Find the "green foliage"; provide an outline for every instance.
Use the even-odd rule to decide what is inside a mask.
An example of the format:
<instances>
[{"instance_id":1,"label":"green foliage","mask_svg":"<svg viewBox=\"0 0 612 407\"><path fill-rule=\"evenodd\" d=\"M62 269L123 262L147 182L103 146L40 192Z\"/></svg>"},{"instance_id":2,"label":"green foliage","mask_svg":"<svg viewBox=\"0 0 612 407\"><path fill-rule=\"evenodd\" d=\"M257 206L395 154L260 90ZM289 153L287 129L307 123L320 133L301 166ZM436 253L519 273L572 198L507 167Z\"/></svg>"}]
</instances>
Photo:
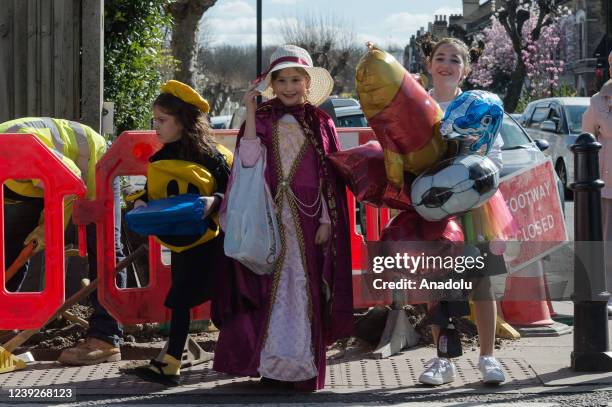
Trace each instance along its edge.
<instances>
[{"instance_id":1,"label":"green foliage","mask_svg":"<svg viewBox=\"0 0 612 407\"><path fill-rule=\"evenodd\" d=\"M573 97L577 96L577 90L572 86L566 83L563 83L559 86L554 87L552 93L554 97Z\"/></svg>"},{"instance_id":2,"label":"green foliage","mask_svg":"<svg viewBox=\"0 0 612 407\"><path fill-rule=\"evenodd\" d=\"M349 98L358 99L358 97L356 89L351 90L353 91L347 92L343 92L339 94L339 97L342 98Z\"/></svg>"},{"instance_id":3,"label":"green foliage","mask_svg":"<svg viewBox=\"0 0 612 407\"><path fill-rule=\"evenodd\" d=\"M566 83L562 83L562 84L553 88L552 91L552 97L573 97L577 96L577 91L573 86ZM533 95L524 91L517 105L515 112L518 113L522 113L530 102L546 97L551 97L551 96Z\"/></svg>"},{"instance_id":4,"label":"green foliage","mask_svg":"<svg viewBox=\"0 0 612 407\"><path fill-rule=\"evenodd\" d=\"M539 99L539 97L535 97L527 93L524 93L519 100L519 101L514 112L507 112L510 113L523 113L529 103L537 99Z\"/></svg>"},{"instance_id":5,"label":"green foliage","mask_svg":"<svg viewBox=\"0 0 612 407\"><path fill-rule=\"evenodd\" d=\"M115 121L118 135L124 130L145 129L150 127L151 105L158 93L161 82L160 68L171 64L171 57L162 52L165 34L171 25L171 18L164 13L164 6L169 0L134 1L130 0L105 0L104 21L104 90L105 100L115 101Z\"/></svg>"}]
</instances>

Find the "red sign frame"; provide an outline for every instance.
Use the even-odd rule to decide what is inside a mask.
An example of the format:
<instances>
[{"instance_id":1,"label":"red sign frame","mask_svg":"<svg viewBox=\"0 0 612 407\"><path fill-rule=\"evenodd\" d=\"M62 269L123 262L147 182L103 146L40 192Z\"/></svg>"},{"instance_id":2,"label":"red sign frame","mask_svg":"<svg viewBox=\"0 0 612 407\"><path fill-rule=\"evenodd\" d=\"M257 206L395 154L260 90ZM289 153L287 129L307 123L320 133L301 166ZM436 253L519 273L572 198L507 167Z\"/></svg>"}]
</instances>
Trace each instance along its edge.
<instances>
[{"instance_id":1,"label":"red sign frame","mask_svg":"<svg viewBox=\"0 0 612 407\"><path fill-rule=\"evenodd\" d=\"M520 243L520 251L517 256L508 262L509 271L517 271L539 260L563 246L568 240L566 225L553 165L551 159L547 160L510 174L502 179L499 188L510 211L517 223L518 230L514 239Z\"/></svg>"}]
</instances>

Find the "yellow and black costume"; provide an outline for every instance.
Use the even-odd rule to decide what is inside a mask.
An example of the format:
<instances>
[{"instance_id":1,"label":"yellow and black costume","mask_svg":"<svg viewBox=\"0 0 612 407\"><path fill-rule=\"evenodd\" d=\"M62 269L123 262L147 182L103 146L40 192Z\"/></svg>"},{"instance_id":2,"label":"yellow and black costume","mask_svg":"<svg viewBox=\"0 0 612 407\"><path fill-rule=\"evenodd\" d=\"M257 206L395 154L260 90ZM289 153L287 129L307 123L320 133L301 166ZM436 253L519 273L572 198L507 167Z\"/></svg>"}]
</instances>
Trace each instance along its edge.
<instances>
[{"instance_id":1,"label":"yellow and black costume","mask_svg":"<svg viewBox=\"0 0 612 407\"><path fill-rule=\"evenodd\" d=\"M204 196L211 196L216 193L224 195L227 185L232 156L231 152L221 145L217 145L214 154L205 154L196 162L188 160L181 155L180 141L166 144L150 158L147 174L146 199L144 195L138 199L154 200L187 193L194 193ZM169 308L191 308L211 299L214 280L213 270L219 256L223 256L223 240L220 236L221 232L218 222L218 216L216 211L209 217L208 228L203 235L167 236L157 236L157 241L171 249L172 286L164 304Z\"/></svg>"}]
</instances>

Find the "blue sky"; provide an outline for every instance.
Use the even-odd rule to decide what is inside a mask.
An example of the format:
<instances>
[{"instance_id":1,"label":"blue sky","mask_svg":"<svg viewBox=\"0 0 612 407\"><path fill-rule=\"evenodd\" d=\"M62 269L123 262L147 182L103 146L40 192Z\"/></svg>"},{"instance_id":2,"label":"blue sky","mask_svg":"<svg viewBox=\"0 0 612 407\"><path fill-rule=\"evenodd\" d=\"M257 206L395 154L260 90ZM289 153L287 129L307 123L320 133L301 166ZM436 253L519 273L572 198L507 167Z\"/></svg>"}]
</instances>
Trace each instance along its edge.
<instances>
[{"instance_id":1,"label":"blue sky","mask_svg":"<svg viewBox=\"0 0 612 407\"><path fill-rule=\"evenodd\" d=\"M263 44L276 44L281 43L280 29L283 25L307 15L315 16L330 15L341 25L352 31L354 39L358 44L370 39L382 46L396 45L405 46L411 36L421 27L434 20L434 15L447 14L461 14L462 0L310 0L263 0ZM256 40L255 34L256 26L256 0L218 0L216 4L204 14L202 23L208 26L205 36L214 45L226 43L236 45L254 44Z\"/></svg>"}]
</instances>

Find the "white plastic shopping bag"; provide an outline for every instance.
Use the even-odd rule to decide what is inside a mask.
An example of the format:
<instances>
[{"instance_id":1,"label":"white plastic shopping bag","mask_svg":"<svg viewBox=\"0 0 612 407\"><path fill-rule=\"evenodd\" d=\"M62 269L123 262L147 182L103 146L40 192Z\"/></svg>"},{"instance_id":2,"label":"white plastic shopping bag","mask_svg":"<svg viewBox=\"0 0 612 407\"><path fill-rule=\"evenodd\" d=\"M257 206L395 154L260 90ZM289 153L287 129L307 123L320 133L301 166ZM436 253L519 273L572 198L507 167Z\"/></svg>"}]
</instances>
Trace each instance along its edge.
<instances>
[{"instance_id":1,"label":"white plastic shopping bag","mask_svg":"<svg viewBox=\"0 0 612 407\"><path fill-rule=\"evenodd\" d=\"M264 168L266 160L266 154L264 149L262 155L253 167L243 167L237 151L234 157L233 182L227 196L227 205L224 217L225 231L224 250L226 255L237 260L255 273L261 275L273 273L281 248L274 201L264 177Z\"/></svg>"}]
</instances>

